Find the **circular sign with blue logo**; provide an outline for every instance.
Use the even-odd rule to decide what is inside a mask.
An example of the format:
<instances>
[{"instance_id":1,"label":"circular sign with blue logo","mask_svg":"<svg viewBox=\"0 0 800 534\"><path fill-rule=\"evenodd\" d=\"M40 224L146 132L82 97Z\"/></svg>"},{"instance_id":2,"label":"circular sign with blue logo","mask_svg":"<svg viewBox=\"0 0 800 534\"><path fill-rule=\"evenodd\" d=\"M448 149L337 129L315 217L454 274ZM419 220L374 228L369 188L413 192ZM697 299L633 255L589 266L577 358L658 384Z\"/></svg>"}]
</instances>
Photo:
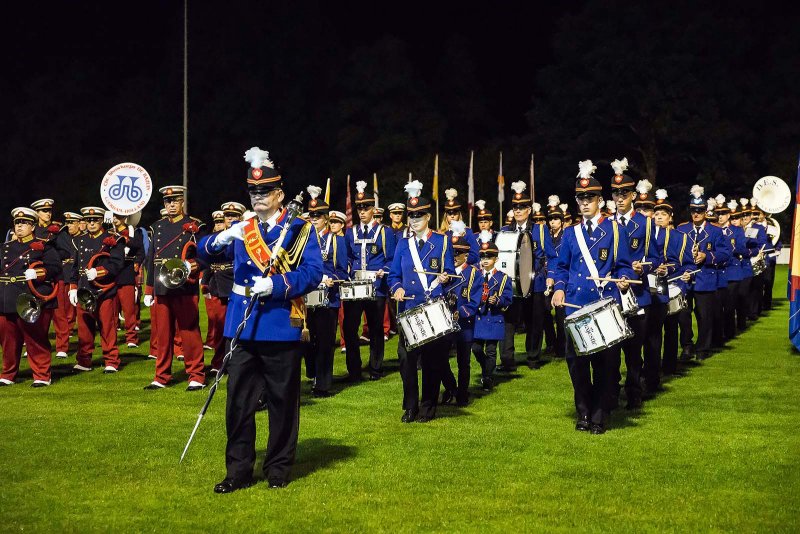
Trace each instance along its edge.
<instances>
[{"instance_id":1,"label":"circular sign with blue logo","mask_svg":"<svg viewBox=\"0 0 800 534\"><path fill-rule=\"evenodd\" d=\"M147 204L152 194L153 188L152 180L146 170L136 163L127 162L115 165L106 173L101 182L100 193L103 204L111 211L119 215L128 216L141 211Z\"/></svg>"}]
</instances>

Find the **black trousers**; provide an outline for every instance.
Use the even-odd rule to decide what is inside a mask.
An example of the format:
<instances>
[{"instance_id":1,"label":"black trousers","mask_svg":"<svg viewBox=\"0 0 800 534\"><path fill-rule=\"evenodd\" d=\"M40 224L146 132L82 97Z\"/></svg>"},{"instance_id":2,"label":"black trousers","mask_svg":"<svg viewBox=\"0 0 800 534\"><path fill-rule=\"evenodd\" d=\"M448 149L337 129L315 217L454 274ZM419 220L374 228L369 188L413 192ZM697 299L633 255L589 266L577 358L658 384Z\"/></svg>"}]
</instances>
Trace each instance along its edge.
<instances>
[{"instance_id":1,"label":"black trousers","mask_svg":"<svg viewBox=\"0 0 800 534\"><path fill-rule=\"evenodd\" d=\"M685 348L692 346L692 310L695 314L698 330L697 339L694 345L694 352L707 356L712 350L713 321L716 291L701 292L694 291L687 295L687 308L680 312L679 317L681 345Z\"/></svg>"},{"instance_id":2,"label":"black trousers","mask_svg":"<svg viewBox=\"0 0 800 534\"><path fill-rule=\"evenodd\" d=\"M767 269L763 274L764 278L763 282L764 286L763 292L762 307L763 310L772 310L772 296L775 277L776 263L768 263Z\"/></svg>"},{"instance_id":3,"label":"black trousers","mask_svg":"<svg viewBox=\"0 0 800 534\"><path fill-rule=\"evenodd\" d=\"M370 375L377 376L381 375L384 357L383 319L386 300L383 296L373 301L347 301L342 303L344 310L343 326L346 351L346 364L350 376L360 376L362 367L359 336L358 330L360 325L362 312L366 315L367 324L370 332L370 344L369 369Z\"/></svg>"},{"instance_id":4,"label":"black trousers","mask_svg":"<svg viewBox=\"0 0 800 534\"><path fill-rule=\"evenodd\" d=\"M338 308L319 307L309 309L307 321L310 333L310 342L305 350L306 377L315 379L314 389L328 392L332 383L336 332L338 321Z\"/></svg>"},{"instance_id":5,"label":"black trousers","mask_svg":"<svg viewBox=\"0 0 800 534\"><path fill-rule=\"evenodd\" d=\"M750 305L749 301L750 291L750 287L752 280L751 276L740 281L738 287L736 297L736 325L738 330L741 331L745 330L747 326L747 320L750 314Z\"/></svg>"},{"instance_id":6,"label":"black trousers","mask_svg":"<svg viewBox=\"0 0 800 534\"><path fill-rule=\"evenodd\" d=\"M713 322L712 337L712 345L714 349L722 348L726 340L724 318L727 311L726 306L728 287L718 288L715 293L714 302L712 309Z\"/></svg>"},{"instance_id":7,"label":"black trousers","mask_svg":"<svg viewBox=\"0 0 800 534\"><path fill-rule=\"evenodd\" d=\"M728 340L735 338L737 333L736 328L736 304L740 281L729 281L727 289L724 293L723 298L722 327L725 339Z\"/></svg>"},{"instance_id":8,"label":"black trousers","mask_svg":"<svg viewBox=\"0 0 800 534\"><path fill-rule=\"evenodd\" d=\"M750 306L749 313L749 318L752 320L756 320L760 314L763 297L764 285L764 273L761 274L751 279L749 302Z\"/></svg>"},{"instance_id":9,"label":"black trousers","mask_svg":"<svg viewBox=\"0 0 800 534\"><path fill-rule=\"evenodd\" d=\"M244 481L251 477L256 457L255 445L256 433L255 415L258 399L264 393L269 419L269 434L263 470L266 478L288 479L290 469L294 461L298 438L299 420L301 342L242 342L233 351L228 367L226 422L227 434L226 458L227 478Z\"/></svg>"},{"instance_id":10,"label":"black trousers","mask_svg":"<svg viewBox=\"0 0 800 534\"><path fill-rule=\"evenodd\" d=\"M482 379L492 379L496 367L498 340L488 340L474 339L472 346L472 350L478 363L481 367Z\"/></svg>"},{"instance_id":11,"label":"black trousers","mask_svg":"<svg viewBox=\"0 0 800 534\"><path fill-rule=\"evenodd\" d=\"M456 400L460 402L466 402L469 397L468 390L470 379L470 353L472 342L461 341L455 340L456 350L457 371L458 377L457 381L448 362L442 378L442 385L444 389L455 393Z\"/></svg>"},{"instance_id":12,"label":"black trousers","mask_svg":"<svg viewBox=\"0 0 800 534\"><path fill-rule=\"evenodd\" d=\"M664 375L670 375L675 373L677 369L677 362L679 343L679 320L680 312L672 315L666 315L664 321L662 370Z\"/></svg>"},{"instance_id":13,"label":"black trousers","mask_svg":"<svg viewBox=\"0 0 800 534\"><path fill-rule=\"evenodd\" d=\"M436 340L410 351L406 351L404 339L401 333L398 343L398 355L400 362L400 372L403 385L403 410L419 411L420 416L431 418L435 417L441 383L446 369L449 369L448 351L451 339L447 337ZM420 397L418 375L418 366L421 367L422 379L422 389Z\"/></svg>"},{"instance_id":14,"label":"black trousers","mask_svg":"<svg viewBox=\"0 0 800 534\"><path fill-rule=\"evenodd\" d=\"M567 338L564 324L566 315L564 307L557 307L555 310L555 326L556 336L555 347L554 347L556 356L561 358L565 357Z\"/></svg>"},{"instance_id":15,"label":"black trousers","mask_svg":"<svg viewBox=\"0 0 800 534\"><path fill-rule=\"evenodd\" d=\"M529 298L517 297L513 297L512 303L504 313L504 338L500 343L500 357L501 363L504 367L515 368L516 366L514 337L518 325L524 324L526 332L526 351L528 344L528 325L532 312L532 300Z\"/></svg>"},{"instance_id":16,"label":"black trousers","mask_svg":"<svg viewBox=\"0 0 800 534\"><path fill-rule=\"evenodd\" d=\"M661 359L662 349L663 332L667 315L668 307L666 303L662 303L654 297L648 309L645 323L645 336L643 350L643 366L642 373L647 389L653 391L657 389L660 383L660 376L662 368L662 363ZM675 345L675 353L677 358L677 342Z\"/></svg>"},{"instance_id":17,"label":"black trousers","mask_svg":"<svg viewBox=\"0 0 800 534\"><path fill-rule=\"evenodd\" d=\"M692 351L694 343L694 335L692 317L694 306L694 292L689 290L686 294L686 308L682 310L678 313L678 322L680 329L680 344L684 351Z\"/></svg>"},{"instance_id":18,"label":"black trousers","mask_svg":"<svg viewBox=\"0 0 800 534\"><path fill-rule=\"evenodd\" d=\"M641 376L643 364L643 358L642 354L645 338L646 321L649 310L649 306L642 308L644 314L631 316L626 318L628 323L632 330L634 335L621 343L621 350L624 354L626 366L626 374L625 385L626 395L629 400L641 398ZM617 376L617 381L622 376Z\"/></svg>"},{"instance_id":19,"label":"black trousers","mask_svg":"<svg viewBox=\"0 0 800 534\"><path fill-rule=\"evenodd\" d=\"M544 304L543 323L543 327L545 344L545 348L554 350L557 343L557 335L556 326L549 297L543 295Z\"/></svg>"},{"instance_id":20,"label":"black trousers","mask_svg":"<svg viewBox=\"0 0 800 534\"><path fill-rule=\"evenodd\" d=\"M610 371L611 361L615 358L612 353L614 348L604 350L589 356L576 356L573 344L568 342L566 350L566 359L574 391L574 402L578 417L588 417L592 423L604 424L612 404L612 387L616 387L612 382Z\"/></svg>"}]
</instances>

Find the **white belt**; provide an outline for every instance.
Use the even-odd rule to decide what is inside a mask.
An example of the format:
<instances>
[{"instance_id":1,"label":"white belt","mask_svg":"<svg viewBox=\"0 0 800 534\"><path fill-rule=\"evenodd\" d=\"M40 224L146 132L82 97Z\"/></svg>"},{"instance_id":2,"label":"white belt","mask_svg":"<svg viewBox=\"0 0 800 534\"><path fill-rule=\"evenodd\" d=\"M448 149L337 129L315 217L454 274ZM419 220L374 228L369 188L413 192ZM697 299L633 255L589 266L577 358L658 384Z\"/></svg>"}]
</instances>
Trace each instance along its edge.
<instances>
[{"instance_id":1,"label":"white belt","mask_svg":"<svg viewBox=\"0 0 800 534\"><path fill-rule=\"evenodd\" d=\"M252 296L252 286L244 286L234 283L232 289L232 293L242 296L248 297Z\"/></svg>"}]
</instances>

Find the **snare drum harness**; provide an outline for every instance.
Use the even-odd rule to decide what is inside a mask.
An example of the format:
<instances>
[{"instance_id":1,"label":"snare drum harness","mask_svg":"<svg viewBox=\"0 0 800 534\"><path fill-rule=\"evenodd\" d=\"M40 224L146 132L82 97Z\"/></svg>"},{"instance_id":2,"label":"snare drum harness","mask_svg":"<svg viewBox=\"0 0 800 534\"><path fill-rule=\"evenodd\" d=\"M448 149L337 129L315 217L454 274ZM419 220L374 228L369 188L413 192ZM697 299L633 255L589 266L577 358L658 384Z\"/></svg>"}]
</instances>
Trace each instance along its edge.
<instances>
[{"instance_id":1,"label":"snare drum harness","mask_svg":"<svg viewBox=\"0 0 800 534\"><path fill-rule=\"evenodd\" d=\"M596 265L589 252L583 233L583 224L576 224L573 228L580 251L584 261L586 264L591 276L595 278L594 282L601 297L607 282L597 280L600 276ZM613 226L613 240L614 244L613 251L613 263L616 264L619 235L618 226L616 221L611 221Z\"/></svg>"}]
</instances>

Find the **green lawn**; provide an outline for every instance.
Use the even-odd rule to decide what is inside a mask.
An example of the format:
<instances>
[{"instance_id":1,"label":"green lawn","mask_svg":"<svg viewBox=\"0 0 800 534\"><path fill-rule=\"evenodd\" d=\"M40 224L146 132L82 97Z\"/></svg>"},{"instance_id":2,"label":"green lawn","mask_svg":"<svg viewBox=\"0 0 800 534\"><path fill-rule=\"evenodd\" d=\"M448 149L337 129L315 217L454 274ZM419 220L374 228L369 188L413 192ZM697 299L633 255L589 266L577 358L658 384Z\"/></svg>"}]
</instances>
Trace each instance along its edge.
<instances>
[{"instance_id":1,"label":"green lawn","mask_svg":"<svg viewBox=\"0 0 800 534\"><path fill-rule=\"evenodd\" d=\"M269 490L264 483L231 495L215 496L211 487L224 477L224 388L218 395L183 466L177 461L206 393L185 393L185 373L178 374L179 385L162 391L141 390L153 378L154 362L146 359L147 343L136 353L123 348L125 367L116 375L102 375L99 369L76 377L68 372L75 358L57 364L57 380L49 389L31 389L29 373L22 384L0 390L2 437L0 444L0 531L271 531L541 531L797 531L800 488L800 443L797 424L800 419L800 359L787 340L786 270L776 275L777 308L734 342L730 348L666 383L665 391L636 414L615 413L605 436L575 432L571 385L564 361L552 362L536 372L525 368L484 397L478 391L469 407L440 409L440 417L427 425L400 423L402 394L393 341L387 345L388 378L355 386L337 385L338 395L328 399L310 399L305 381L297 462L291 483L285 490ZM261 457L266 440L266 415L259 414ZM344 375L344 358L337 352L337 374Z\"/></svg>"}]
</instances>

